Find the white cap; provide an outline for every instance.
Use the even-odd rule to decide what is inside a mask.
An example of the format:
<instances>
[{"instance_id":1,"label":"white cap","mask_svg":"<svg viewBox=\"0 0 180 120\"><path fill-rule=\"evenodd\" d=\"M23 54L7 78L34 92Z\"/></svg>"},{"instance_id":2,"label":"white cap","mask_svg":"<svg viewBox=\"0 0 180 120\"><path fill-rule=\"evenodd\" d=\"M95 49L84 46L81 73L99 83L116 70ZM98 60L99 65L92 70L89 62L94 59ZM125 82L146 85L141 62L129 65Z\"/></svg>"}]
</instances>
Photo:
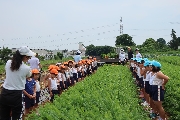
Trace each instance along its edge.
<instances>
[{"instance_id":1,"label":"white cap","mask_svg":"<svg viewBox=\"0 0 180 120\"><path fill-rule=\"evenodd\" d=\"M81 53L78 49L77 53Z\"/></svg>"},{"instance_id":2,"label":"white cap","mask_svg":"<svg viewBox=\"0 0 180 120\"><path fill-rule=\"evenodd\" d=\"M20 54L22 55L31 56L35 56L35 53L30 50L27 46L22 46L18 49Z\"/></svg>"},{"instance_id":3,"label":"white cap","mask_svg":"<svg viewBox=\"0 0 180 120\"><path fill-rule=\"evenodd\" d=\"M139 51L138 47L137 49L136 47L135 51Z\"/></svg>"},{"instance_id":4,"label":"white cap","mask_svg":"<svg viewBox=\"0 0 180 120\"><path fill-rule=\"evenodd\" d=\"M56 63L56 65L61 65L61 63Z\"/></svg>"},{"instance_id":5,"label":"white cap","mask_svg":"<svg viewBox=\"0 0 180 120\"><path fill-rule=\"evenodd\" d=\"M121 51L124 51L124 49L121 49Z\"/></svg>"}]
</instances>

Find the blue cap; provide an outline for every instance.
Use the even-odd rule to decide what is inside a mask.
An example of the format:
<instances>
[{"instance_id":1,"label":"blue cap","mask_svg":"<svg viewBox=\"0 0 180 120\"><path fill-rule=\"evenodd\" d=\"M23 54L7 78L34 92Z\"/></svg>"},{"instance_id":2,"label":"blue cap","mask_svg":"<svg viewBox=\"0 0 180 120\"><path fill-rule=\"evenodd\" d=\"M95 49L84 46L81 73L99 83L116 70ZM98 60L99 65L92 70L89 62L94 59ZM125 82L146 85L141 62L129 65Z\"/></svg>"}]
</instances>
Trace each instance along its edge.
<instances>
[{"instance_id":1,"label":"blue cap","mask_svg":"<svg viewBox=\"0 0 180 120\"><path fill-rule=\"evenodd\" d=\"M144 58L144 61L148 61L148 58Z\"/></svg>"},{"instance_id":2,"label":"blue cap","mask_svg":"<svg viewBox=\"0 0 180 120\"><path fill-rule=\"evenodd\" d=\"M152 66L153 64L156 68L157 67L161 68L161 64L157 61L152 61Z\"/></svg>"},{"instance_id":3,"label":"blue cap","mask_svg":"<svg viewBox=\"0 0 180 120\"><path fill-rule=\"evenodd\" d=\"M149 65L151 65L150 61L145 61L144 65L145 67Z\"/></svg>"}]
</instances>

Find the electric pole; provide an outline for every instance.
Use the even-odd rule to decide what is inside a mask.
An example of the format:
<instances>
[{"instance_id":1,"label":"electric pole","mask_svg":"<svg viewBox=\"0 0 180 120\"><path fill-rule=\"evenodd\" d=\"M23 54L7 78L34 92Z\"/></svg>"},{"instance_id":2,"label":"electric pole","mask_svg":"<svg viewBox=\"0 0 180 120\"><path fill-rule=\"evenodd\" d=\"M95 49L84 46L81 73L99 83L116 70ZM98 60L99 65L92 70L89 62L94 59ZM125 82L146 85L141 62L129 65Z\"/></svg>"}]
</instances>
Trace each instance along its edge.
<instances>
[{"instance_id":1,"label":"electric pole","mask_svg":"<svg viewBox=\"0 0 180 120\"><path fill-rule=\"evenodd\" d=\"M122 18L121 16L120 23L120 35L124 34L123 33L123 27Z\"/></svg>"}]
</instances>

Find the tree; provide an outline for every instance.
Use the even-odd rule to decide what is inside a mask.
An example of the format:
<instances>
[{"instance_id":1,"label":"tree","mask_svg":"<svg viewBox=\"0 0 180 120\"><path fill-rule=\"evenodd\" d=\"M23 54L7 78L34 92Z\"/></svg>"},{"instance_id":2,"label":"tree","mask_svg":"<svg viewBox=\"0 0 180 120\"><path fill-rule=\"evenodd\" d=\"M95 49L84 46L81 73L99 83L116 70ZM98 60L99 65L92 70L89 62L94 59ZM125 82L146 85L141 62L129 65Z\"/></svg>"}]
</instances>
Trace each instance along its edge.
<instances>
[{"instance_id":1,"label":"tree","mask_svg":"<svg viewBox=\"0 0 180 120\"><path fill-rule=\"evenodd\" d=\"M116 37L115 45L118 46L120 45L125 46L135 46L136 45L132 39L132 37L127 34L124 34Z\"/></svg>"},{"instance_id":2,"label":"tree","mask_svg":"<svg viewBox=\"0 0 180 120\"><path fill-rule=\"evenodd\" d=\"M59 52L57 52L57 58L58 56L61 61L63 57L63 54Z\"/></svg>"},{"instance_id":3,"label":"tree","mask_svg":"<svg viewBox=\"0 0 180 120\"><path fill-rule=\"evenodd\" d=\"M168 45L167 47L166 41L162 38L158 38L160 39L157 39L156 44L157 42L156 50L160 52L164 52L169 50L170 49Z\"/></svg>"},{"instance_id":4,"label":"tree","mask_svg":"<svg viewBox=\"0 0 180 120\"><path fill-rule=\"evenodd\" d=\"M156 42L159 44L164 45L166 44L166 42L163 38L159 38L159 40L158 38Z\"/></svg>"},{"instance_id":5,"label":"tree","mask_svg":"<svg viewBox=\"0 0 180 120\"><path fill-rule=\"evenodd\" d=\"M85 54L88 55L92 55L96 56L96 47L92 44L86 47L86 51Z\"/></svg>"},{"instance_id":6,"label":"tree","mask_svg":"<svg viewBox=\"0 0 180 120\"><path fill-rule=\"evenodd\" d=\"M174 50L177 50L178 48L179 45L180 47L180 39L176 37L176 36L175 32L176 33L172 28L172 33L171 34L172 40L171 41L167 43L170 48Z\"/></svg>"},{"instance_id":7,"label":"tree","mask_svg":"<svg viewBox=\"0 0 180 120\"><path fill-rule=\"evenodd\" d=\"M10 48L9 50L7 46L6 49L4 46L2 50L0 50L0 58L2 63L5 63L6 62L11 58L12 54L12 50Z\"/></svg>"},{"instance_id":8,"label":"tree","mask_svg":"<svg viewBox=\"0 0 180 120\"><path fill-rule=\"evenodd\" d=\"M144 41L142 45L141 46L142 48L140 49L144 51L141 52L154 52L156 49L157 44L155 40L152 38L148 38L150 39L146 39L145 42Z\"/></svg>"},{"instance_id":9,"label":"tree","mask_svg":"<svg viewBox=\"0 0 180 120\"><path fill-rule=\"evenodd\" d=\"M92 45L87 46L86 49L86 55L95 56L100 56L102 54L107 54L111 52L114 52L114 48L110 46L95 46L91 44Z\"/></svg>"}]
</instances>

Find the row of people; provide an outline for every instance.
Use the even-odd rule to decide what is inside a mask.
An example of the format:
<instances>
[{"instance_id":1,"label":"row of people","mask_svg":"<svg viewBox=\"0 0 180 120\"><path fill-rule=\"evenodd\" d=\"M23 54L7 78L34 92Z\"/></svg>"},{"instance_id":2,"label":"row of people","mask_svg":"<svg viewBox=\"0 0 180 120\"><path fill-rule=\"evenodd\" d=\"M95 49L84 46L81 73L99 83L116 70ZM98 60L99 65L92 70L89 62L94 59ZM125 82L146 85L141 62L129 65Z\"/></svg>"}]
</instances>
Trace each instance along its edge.
<instances>
[{"instance_id":1,"label":"row of people","mask_svg":"<svg viewBox=\"0 0 180 120\"><path fill-rule=\"evenodd\" d=\"M55 65L50 65L48 68L48 72L45 77L44 76L43 82L46 87L48 87L50 96L51 98L50 100L52 103L55 95L60 95L63 91L68 89L69 87L74 85L78 82L82 81L85 77L90 75L96 72L97 70L97 63L96 58L91 58L89 59L81 60L80 62L76 63L74 61L70 60L67 62L62 63L64 64L58 63ZM27 114L32 110L38 106L41 89L40 88L40 84L38 80L40 76L40 72L36 69L33 69L32 72L32 76L27 78L25 86L25 90L23 90L24 95L25 109L25 114Z\"/></svg>"},{"instance_id":2,"label":"row of people","mask_svg":"<svg viewBox=\"0 0 180 120\"><path fill-rule=\"evenodd\" d=\"M164 74L163 73L161 70L161 65L158 61L152 60L154 61L151 61L146 58L142 59L143 58L132 58L130 61L130 69L134 78L135 82L140 89L140 97L143 98L143 105L150 108L150 117L153 118L157 118L160 120L166 120L167 118L165 112L163 108L162 103L164 101L165 87L165 86L169 79L169 77Z\"/></svg>"}]
</instances>

